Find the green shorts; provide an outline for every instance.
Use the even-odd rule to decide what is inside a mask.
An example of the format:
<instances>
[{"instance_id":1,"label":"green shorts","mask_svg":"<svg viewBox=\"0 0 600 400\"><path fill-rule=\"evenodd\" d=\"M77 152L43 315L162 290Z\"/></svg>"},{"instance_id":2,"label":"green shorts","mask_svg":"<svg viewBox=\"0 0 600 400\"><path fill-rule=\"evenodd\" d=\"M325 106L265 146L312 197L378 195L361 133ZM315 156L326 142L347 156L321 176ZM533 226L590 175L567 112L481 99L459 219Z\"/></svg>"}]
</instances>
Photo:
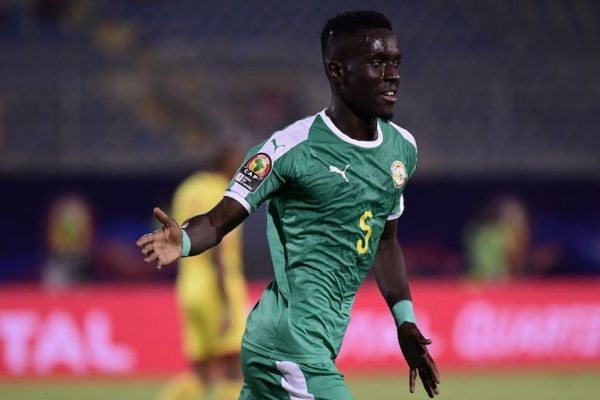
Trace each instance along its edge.
<instances>
[{"instance_id":1,"label":"green shorts","mask_svg":"<svg viewBox=\"0 0 600 400\"><path fill-rule=\"evenodd\" d=\"M351 396L342 374L337 370L333 362L312 364L298 363L288 360L276 360L265 357L242 347L241 354L241 361L244 378L244 383L239 400L352 400Z\"/></svg>"}]
</instances>

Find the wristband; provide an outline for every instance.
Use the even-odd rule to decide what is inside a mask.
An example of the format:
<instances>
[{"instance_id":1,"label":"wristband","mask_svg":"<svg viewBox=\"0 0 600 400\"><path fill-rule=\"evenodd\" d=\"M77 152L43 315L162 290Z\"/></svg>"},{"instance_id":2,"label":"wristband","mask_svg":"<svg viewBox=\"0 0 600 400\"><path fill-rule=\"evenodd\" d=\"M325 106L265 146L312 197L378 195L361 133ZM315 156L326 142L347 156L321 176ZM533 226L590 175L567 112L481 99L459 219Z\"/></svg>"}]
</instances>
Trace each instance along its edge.
<instances>
[{"instance_id":1,"label":"wristband","mask_svg":"<svg viewBox=\"0 0 600 400\"><path fill-rule=\"evenodd\" d=\"M189 254L191 249L191 241L185 229L181 228L182 234L182 243L181 256L186 258Z\"/></svg>"},{"instance_id":2,"label":"wristband","mask_svg":"<svg viewBox=\"0 0 600 400\"><path fill-rule=\"evenodd\" d=\"M407 322L416 323L416 319L413 307L412 301L408 300L401 300L394 305L391 310L397 326L399 328L402 323Z\"/></svg>"}]
</instances>

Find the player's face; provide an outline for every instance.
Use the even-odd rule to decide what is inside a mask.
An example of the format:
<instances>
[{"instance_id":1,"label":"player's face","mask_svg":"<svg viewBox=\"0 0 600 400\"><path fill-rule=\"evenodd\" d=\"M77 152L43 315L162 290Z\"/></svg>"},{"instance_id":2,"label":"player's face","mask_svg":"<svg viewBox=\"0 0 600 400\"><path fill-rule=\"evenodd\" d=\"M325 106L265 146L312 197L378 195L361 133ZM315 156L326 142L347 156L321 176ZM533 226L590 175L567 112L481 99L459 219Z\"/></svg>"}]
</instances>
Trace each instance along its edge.
<instances>
[{"instance_id":1,"label":"player's face","mask_svg":"<svg viewBox=\"0 0 600 400\"><path fill-rule=\"evenodd\" d=\"M399 67L401 55L396 37L392 32L386 29L372 29L358 33L349 39L345 60L345 69L346 75L340 87L340 93L344 101L352 108L354 112L364 117L377 117L390 120L393 115L393 108L397 100L397 92L400 80Z\"/></svg>"}]
</instances>

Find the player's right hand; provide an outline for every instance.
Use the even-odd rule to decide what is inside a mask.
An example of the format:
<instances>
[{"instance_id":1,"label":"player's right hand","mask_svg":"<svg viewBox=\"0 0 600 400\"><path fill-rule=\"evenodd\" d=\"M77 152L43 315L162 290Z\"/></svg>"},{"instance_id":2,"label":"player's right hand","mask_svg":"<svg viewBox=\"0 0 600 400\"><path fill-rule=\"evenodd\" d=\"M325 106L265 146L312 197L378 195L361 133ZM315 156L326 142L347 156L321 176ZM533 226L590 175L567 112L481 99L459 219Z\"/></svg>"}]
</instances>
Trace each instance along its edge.
<instances>
[{"instance_id":1,"label":"player's right hand","mask_svg":"<svg viewBox=\"0 0 600 400\"><path fill-rule=\"evenodd\" d=\"M144 257L144 262L148 264L154 263L158 269L175 261L180 257L182 248L182 232L180 227L175 220L171 218L164 212L160 208L156 207L153 211L155 218L163 224L162 228L150 233L144 235L137 240L136 245L140 248Z\"/></svg>"}]
</instances>

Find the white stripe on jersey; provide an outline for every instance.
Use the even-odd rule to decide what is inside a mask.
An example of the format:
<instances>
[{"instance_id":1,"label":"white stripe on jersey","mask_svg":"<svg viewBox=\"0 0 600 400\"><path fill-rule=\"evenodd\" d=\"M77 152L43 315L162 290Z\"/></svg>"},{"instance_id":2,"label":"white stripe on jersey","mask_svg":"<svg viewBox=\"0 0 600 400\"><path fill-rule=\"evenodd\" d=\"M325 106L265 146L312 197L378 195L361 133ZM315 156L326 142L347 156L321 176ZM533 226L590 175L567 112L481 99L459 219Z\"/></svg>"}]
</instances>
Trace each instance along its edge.
<instances>
[{"instance_id":1,"label":"white stripe on jersey","mask_svg":"<svg viewBox=\"0 0 600 400\"><path fill-rule=\"evenodd\" d=\"M299 144L307 140L310 129L317 115L313 115L297 121L283 129L272 134L270 138L265 141L262 147L257 150L254 154L263 153L268 154L271 159L272 169L276 160L280 158L286 153ZM248 189L236 182L234 182L230 189L223 194L237 201L251 214L252 208L246 198L250 193Z\"/></svg>"},{"instance_id":2,"label":"white stripe on jersey","mask_svg":"<svg viewBox=\"0 0 600 400\"><path fill-rule=\"evenodd\" d=\"M393 220L398 218L403 214L404 208L404 201L403 194L401 194L399 199L400 207L399 205L399 210L397 213L389 215L387 219L388 220Z\"/></svg>"},{"instance_id":3,"label":"white stripe on jersey","mask_svg":"<svg viewBox=\"0 0 600 400\"><path fill-rule=\"evenodd\" d=\"M308 392L306 380L299 366L293 362L287 361L276 361L277 368L282 375L281 384L284 389L288 392L291 400L314 400L314 396Z\"/></svg>"},{"instance_id":4,"label":"white stripe on jersey","mask_svg":"<svg viewBox=\"0 0 600 400\"><path fill-rule=\"evenodd\" d=\"M256 153L265 153L269 155L273 164L279 158L299 144L307 140L310 129L314 122L316 115L313 115L297 121L283 129L275 132L271 136Z\"/></svg>"},{"instance_id":5,"label":"white stripe on jersey","mask_svg":"<svg viewBox=\"0 0 600 400\"><path fill-rule=\"evenodd\" d=\"M403 128L391 121L388 121L401 135L415 147L415 151L417 148L416 142L412 134L407 130Z\"/></svg>"}]
</instances>

